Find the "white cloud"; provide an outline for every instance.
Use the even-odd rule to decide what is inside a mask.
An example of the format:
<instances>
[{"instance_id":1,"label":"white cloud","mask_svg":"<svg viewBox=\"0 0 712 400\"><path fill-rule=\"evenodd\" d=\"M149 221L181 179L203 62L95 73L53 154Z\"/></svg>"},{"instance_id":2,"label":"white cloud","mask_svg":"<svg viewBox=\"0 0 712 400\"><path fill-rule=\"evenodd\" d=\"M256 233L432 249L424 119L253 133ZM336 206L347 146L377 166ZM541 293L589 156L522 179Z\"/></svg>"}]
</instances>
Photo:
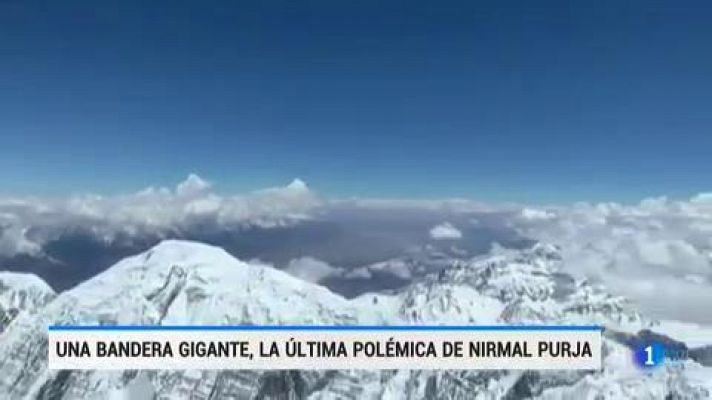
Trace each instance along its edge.
<instances>
[{"instance_id":1,"label":"white cloud","mask_svg":"<svg viewBox=\"0 0 712 400\"><path fill-rule=\"evenodd\" d=\"M343 275L345 278L354 279L372 279L375 273L384 274L388 274L403 280L408 280L412 278L413 274L408 263L400 259L393 259L375 263L350 270Z\"/></svg>"},{"instance_id":2,"label":"white cloud","mask_svg":"<svg viewBox=\"0 0 712 400\"><path fill-rule=\"evenodd\" d=\"M189 174L185 181L181 182L176 188L176 194L179 196L185 196L198 195L210 189L212 185L195 174Z\"/></svg>"},{"instance_id":3,"label":"white cloud","mask_svg":"<svg viewBox=\"0 0 712 400\"><path fill-rule=\"evenodd\" d=\"M546 210L537 209L533 208L524 208L521 212L522 218L529 220L545 220L554 218L555 216L554 214Z\"/></svg>"},{"instance_id":4,"label":"white cloud","mask_svg":"<svg viewBox=\"0 0 712 400\"><path fill-rule=\"evenodd\" d=\"M703 203L712 204L712 192L707 192L709 193L701 193L693 197L691 200L692 203Z\"/></svg>"},{"instance_id":5,"label":"white cloud","mask_svg":"<svg viewBox=\"0 0 712 400\"><path fill-rule=\"evenodd\" d=\"M673 201L663 197L643 200L638 205L626 206L614 203L589 204L585 203L543 210L530 209L526 212L512 214L509 224L525 236L561 246L567 267L571 272L599 280L612 290L631 298L647 311L668 318L686 318L703 322L712 322L712 315L700 304L712 304L712 291L708 283L712 280L712 265L709 255L712 248L712 203L709 195L699 195L687 201Z\"/></svg>"},{"instance_id":6,"label":"white cloud","mask_svg":"<svg viewBox=\"0 0 712 400\"><path fill-rule=\"evenodd\" d=\"M355 279L370 279L373 277L372 273L368 267L369 266L363 266L365 267L360 267L350 270L344 274L344 278Z\"/></svg>"},{"instance_id":7,"label":"white cloud","mask_svg":"<svg viewBox=\"0 0 712 400\"><path fill-rule=\"evenodd\" d=\"M462 233L458 229L448 222L445 222L440 224L433 227L430 231L430 237L435 240L447 240L462 239Z\"/></svg>"},{"instance_id":8,"label":"white cloud","mask_svg":"<svg viewBox=\"0 0 712 400\"><path fill-rule=\"evenodd\" d=\"M110 241L122 233L130 237L139 234L166 235L188 229L196 224L218 228L252 225L266 227L286 225L309 217L311 211L323 202L310 191L302 181L296 180L288 186L268 189L242 196L222 196L212 192L210 183L191 173L185 181L178 184L175 189L150 187L133 194L108 197L97 195L76 196L64 199L14 198L0 199L0 255L33 254L40 252L43 244L67 231L76 229L91 233L103 240Z\"/></svg>"},{"instance_id":9,"label":"white cloud","mask_svg":"<svg viewBox=\"0 0 712 400\"><path fill-rule=\"evenodd\" d=\"M332 266L325 262L311 257L303 257L301 258L291 260L284 271L296 277L306 281L316 283L328 277L339 275L341 274L341 270Z\"/></svg>"}]
</instances>

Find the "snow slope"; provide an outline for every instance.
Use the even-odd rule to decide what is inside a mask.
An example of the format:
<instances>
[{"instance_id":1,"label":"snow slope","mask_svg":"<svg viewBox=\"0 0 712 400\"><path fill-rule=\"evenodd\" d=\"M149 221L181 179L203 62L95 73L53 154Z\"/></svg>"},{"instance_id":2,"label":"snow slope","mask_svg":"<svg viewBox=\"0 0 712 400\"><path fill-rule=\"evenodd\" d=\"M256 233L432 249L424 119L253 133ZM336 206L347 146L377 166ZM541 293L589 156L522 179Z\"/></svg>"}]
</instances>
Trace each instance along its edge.
<instances>
[{"instance_id":1,"label":"snow slope","mask_svg":"<svg viewBox=\"0 0 712 400\"><path fill-rule=\"evenodd\" d=\"M34 312L19 313L0 339L0 391L12 399L145 398L176 399L206 399L210 398L413 399L435 398L452 399L541 398L552 399L683 398L708 398L712 392L710 371L693 362L662 368L651 374L643 374L632 366L629 348L612 338L605 339L605 369L599 372L429 371L180 371L108 372L86 371L48 371L46 364L47 345L46 328L49 324L429 324L597 323L631 334L657 324L634 311L624 299L608 295L602 289L559 272L561 257L557 248L540 244L527 251L510 251L464 262L453 260L453 266L419 280L393 294L370 293L351 300L267 266L245 263L214 247L185 241L166 241L146 252L123 260L101 274L60 295Z\"/></svg>"},{"instance_id":2,"label":"snow slope","mask_svg":"<svg viewBox=\"0 0 712 400\"><path fill-rule=\"evenodd\" d=\"M36 311L53 299L56 295L52 289L42 280L35 275L2 271L0 274L0 333L4 330L16 316L23 312L28 312Z\"/></svg>"}]
</instances>

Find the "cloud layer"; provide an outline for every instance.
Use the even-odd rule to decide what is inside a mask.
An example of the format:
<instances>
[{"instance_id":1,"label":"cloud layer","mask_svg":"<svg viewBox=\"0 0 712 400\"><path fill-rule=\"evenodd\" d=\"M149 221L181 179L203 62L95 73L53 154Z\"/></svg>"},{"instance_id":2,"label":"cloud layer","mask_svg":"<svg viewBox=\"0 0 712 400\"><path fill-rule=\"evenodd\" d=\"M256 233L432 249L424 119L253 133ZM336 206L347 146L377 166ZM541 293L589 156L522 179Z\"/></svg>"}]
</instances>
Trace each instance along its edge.
<instances>
[{"instance_id":1,"label":"cloud layer","mask_svg":"<svg viewBox=\"0 0 712 400\"><path fill-rule=\"evenodd\" d=\"M641 304L647 311L660 315L712 322L712 313L700 304L712 304L712 195L702 194L685 201L676 201L665 198L646 199L631 207L613 203L593 204L583 203L565 207L543 209L525 208L519 213L511 216L509 223L525 236L560 245L569 269L573 272L602 282L611 290L624 294Z\"/></svg>"},{"instance_id":2,"label":"cloud layer","mask_svg":"<svg viewBox=\"0 0 712 400\"><path fill-rule=\"evenodd\" d=\"M309 212L321 204L321 200L309 190L302 181L296 180L286 187L270 188L242 196L223 197L213 192L210 183L192 174L173 189L151 187L133 194L110 197L87 195L58 200L31 198L0 199L0 255L11 256L18 254L39 254L45 243L68 231L79 231L91 234L104 241L111 241L122 235L129 238L141 235L154 235L163 236L200 226L204 228L237 228L241 226L251 225L264 227L281 226L309 218Z\"/></svg>"},{"instance_id":3,"label":"cloud layer","mask_svg":"<svg viewBox=\"0 0 712 400\"><path fill-rule=\"evenodd\" d=\"M512 235L499 233L511 231L522 237L559 245L562 249L569 272L601 282L612 291L629 297L647 311L663 317L712 323L712 315L704 304L712 304L712 195L701 194L685 201L662 198L646 199L635 205L581 203L563 207L543 207L484 204L467 200L421 201L416 200L324 199L316 195L300 179L284 187L271 188L240 196L226 196L215 193L210 183L193 174L174 188L148 188L132 194L115 196L85 195L62 199L22 198L0 198L0 259L20 255L41 256L47 244L67 233L82 232L105 244L143 238L181 237L196 232L230 232L248 227L272 228L305 226L310 221L321 218L321 225L293 231L301 239L299 243L285 233L264 234L242 245L262 248L264 240L273 241L292 262L277 262L293 274L309 281L320 281L336 277L369 279L381 273L381 266L400 279L409 279L411 271L390 260L400 257L393 250L422 246L427 241L440 247L453 245L447 240L457 240L458 248L478 239L483 243ZM377 260L352 253L383 254ZM370 259L359 266L345 260ZM312 246L305 250L300 243Z\"/></svg>"}]
</instances>

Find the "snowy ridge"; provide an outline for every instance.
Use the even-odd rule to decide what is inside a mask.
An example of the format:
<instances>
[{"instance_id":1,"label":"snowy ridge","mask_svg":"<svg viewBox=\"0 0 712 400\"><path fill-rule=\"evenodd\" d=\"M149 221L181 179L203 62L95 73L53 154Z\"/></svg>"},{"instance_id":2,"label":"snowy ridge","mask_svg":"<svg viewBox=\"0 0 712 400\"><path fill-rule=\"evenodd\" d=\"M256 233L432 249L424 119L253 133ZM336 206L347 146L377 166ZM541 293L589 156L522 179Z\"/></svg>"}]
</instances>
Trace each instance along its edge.
<instances>
[{"instance_id":1,"label":"snowy ridge","mask_svg":"<svg viewBox=\"0 0 712 400\"><path fill-rule=\"evenodd\" d=\"M8 327L0 342L0 393L8 393L11 399L78 398L109 398L116 395L138 398L182 399L199 398L423 399L428 398L458 399L537 398L553 399L606 398L708 398L712 392L712 375L707 368L693 362L662 368L650 374L643 374L632 365L629 349L611 337L605 339L605 368L602 372L426 371L298 371L276 372L254 371L151 371L139 372L48 371L46 367L46 325L53 324L488 324L536 323L547 324L600 324L630 334L657 324L634 311L625 300L606 294L602 289L559 272L561 257L557 247L540 245L524 251L508 251L467 261L453 261L454 265L391 294L365 294L351 300L267 266L244 263L218 248L192 242L165 241L144 253L123 260L105 272L60 295L33 313L21 313Z\"/></svg>"},{"instance_id":2,"label":"snowy ridge","mask_svg":"<svg viewBox=\"0 0 712 400\"><path fill-rule=\"evenodd\" d=\"M42 280L35 275L2 271L0 274L0 333L4 330L19 313L26 311L37 311L56 296L53 290Z\"/></svg>"}]
</instances>

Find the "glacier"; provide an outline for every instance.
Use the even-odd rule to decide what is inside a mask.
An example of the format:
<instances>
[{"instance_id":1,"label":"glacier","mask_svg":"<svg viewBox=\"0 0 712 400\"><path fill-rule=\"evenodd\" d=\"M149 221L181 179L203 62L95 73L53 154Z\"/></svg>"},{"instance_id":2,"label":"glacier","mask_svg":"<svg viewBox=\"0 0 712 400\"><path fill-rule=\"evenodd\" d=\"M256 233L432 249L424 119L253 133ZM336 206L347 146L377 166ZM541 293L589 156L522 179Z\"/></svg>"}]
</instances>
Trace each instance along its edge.
<instances>
[{"instance_id":1,"label":"glacier","mask_svg":"<svg viewBox=\"0 0 712 400\"><path fill-rule=\"evenodd\" d=\"M712 371L708 346L696 349L699 356L645 373L634 367L629 346L641 335L657 332L672 341L680 325L651 319L637 311L626 299L606 293L604 288L561 272L562 256L556 245L538 244L526 250L504 250L466 260L452 259L447 267L418 278L405 287L387 292L365 293L350 300L321 286L297 278L259 262L242 262L219 248L195 242L167 240L142 253L120 261L106 271L58 295L41 280L33 275L0 273L0 392L10 399L422 399L663 399L712 399ZM268 325L336 325L599 324L605 326L603 371L428 371L424 370L368 371L353 370L335 371L54 371L47 369L47 325Z\"/></svg>"}]
</instances>

